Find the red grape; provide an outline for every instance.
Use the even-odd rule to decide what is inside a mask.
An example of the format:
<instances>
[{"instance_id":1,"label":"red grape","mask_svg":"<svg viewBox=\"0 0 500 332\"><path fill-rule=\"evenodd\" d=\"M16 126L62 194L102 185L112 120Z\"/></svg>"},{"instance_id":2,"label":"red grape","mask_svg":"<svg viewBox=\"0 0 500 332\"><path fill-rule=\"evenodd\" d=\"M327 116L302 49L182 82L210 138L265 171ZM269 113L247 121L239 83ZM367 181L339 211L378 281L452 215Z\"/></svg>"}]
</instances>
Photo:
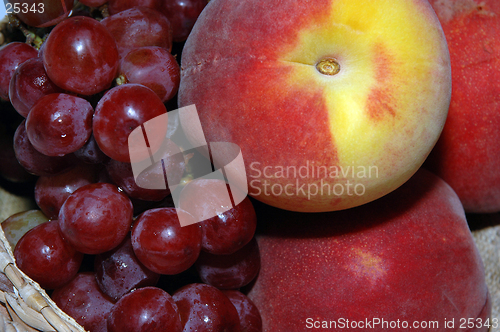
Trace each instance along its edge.
<instances>
[{"instance_id":1,"label":"red grape","mask_svg":"<svg viewBox=\"0 0 500 332\"><path fill-rule=\"evenodd\" d=\"M173 294L173 298L179 309L184 332L224 332L226 331L237 332L241 331L238 313L236 309L229 299L218 289L210 285L198 283L200 284L190 284L179 289Z\"/></svg>"},{"instance_id":2,"label":"red grape","mask_svg":"<svg viewBox=\"0 0 500 332\"><path fill-rule=\"evenodd\" d=\"M27 170L22 166L20 164L15 155L13 134L7 133L2 129L0 129L0 176L9 181L15 183L27 183L32 181L36 179L34 175L27 172Z\"/></svg>"},{"instance_id":3,"label":"red grape","mask_svg":"<svg viewBox=\"0 0 500 332\"><path fill-rule=\"evenodd\" d=\"M36 182L34 194L35 194L35 201L40 208L49 218L54 219L58 218L59 211L65 200L77 189L85 185L96 182L97 178L96 170L87 166L81 165L77 165L77 166L65 172L51 176L40 176Z\"/></svg>"},{"instance_id":4,"label":"red grape","mask_svg":"<svg viewBox=\"0 0 500 332\"><path fill-rule=\"evenodd\" d=\"M82 147L89 138L92 132L92 118L94 111L90 103L84 99L72 95L61 93L54 93L43 97L34 105L30 111L26 120L26 128L29 139L35 149L44 154L50 156L62 156L76 151Z\"/></svg>"},{"instance_id":5,"label":"red grape","mask_svg":"<svg viewBox=\"0 0 500 332\"><path fill-rule=\"evenodd\" d=\"M211 179L195 179L187 184L181 193L179 200L180 207L190 213L199 220L203 220L201 224L203 235L202 246L202 250L214 254L229 254L233 253L248 243L253 237L255 233L257 222L256 214L253 206L248 197L234 207L228 206L226 211L218 213L213 217L206 219L205 214L214 206L226 206L224 200L224 193L218 192L218 188L227 191L231 188L221 180Z\"/></svg>"},{"instance_id":6,"label":"red grape","mask_svg":"<svg viewBox=\"0 0 500 332\"><path fill-rule=\"evenodd\" d=\"M128 142L128 137L133 130L145 122L156 117L166 113L166 107L158 96L150 89L142 85L136 84L125 84L111 89L103 96L96 107L93 119L93 133L95 139L103 153L115 160L123 162L130 162Z\"/></svg>"},{"instance_id":7,"label":"red grape","mask_svg":"<svg viewBox=\"0 0 500 332\"><path fill-rule=\"evenodd\" d=\"M153 287L144 287L127 294L120 299L112 310L108 318L107 323L108 332L161 332L165 331L174 332L181 332L182 328L178 309L172 297L166 292L159 288Z\"/></svg>"},{"instance_id":8,"label":"red grape","mask_svg":"<svg viewBox=\"0 0 500 332\"><path fill-rule=\"evenodd\" d=\"M108 17L101 21L101 22L115 39L121 59L125 56L133 49L146 46L158 46L166 49L170 51L172 47L172 30L169 20L160 12L154 9L143 7L135 7Z\"/></svg>"},{"instance_id":9,"label":"red grape","mask_svg":"<svg viewBox=\"0 0 500 332\"><path fill-rule=\"evenodd\" d=\"M176 95L180 82L180 68L174 56L167 50L163 48L155 46L137 48L130 52L121 60L119 74L122 75L127 83L136 83L144 85L152 89L160 98L164 102L171 99Z\"/></svg>"},{"instance_id":10,"label":"red grape","mask_svg":"<svg viewBox=\"0 0 500 332\"><path fill-rule=\"evenodd\" d=\"M245 332L262 332L262 319L259 311L255 304L245 295L239 291L235 290L223 290L223 292L230 300L235 307L238 313L240 320L241 330Z\"/></svg>"},{"instance_id":11,"label":"red grape","mask_svg":"<svg viewBox=\"0 0 500 332\"><path fill-rule=\"evenodd\" d=\"M67 19L56 26L50 33L45 43L43 58L45 69L50 79L58 86L69 91L84 95L92 95L109 88L116 76L118 67L118 51L114 39L99 21L87 17L80 16Z\"/></svg>"},{"instance_id":12,"label":"red grape","mask_svg":"<svg viewBox=\"0 0 500 332\"><path fill-rule=\"evenodd\" d=\"M92 134L82 148L74 152L74 154L77 158L85 163L90 164L103 164L109 160L109 157L104 154L100 149Z\"/></svg>"},{"instance_id":13,"label":"red grape","mask_svg":"<svg viewBox=\"0 0 500 332\"><path fill-rule=\"evenodd\" d=\"M26 118L33 105L41 98L46 95L53 93L64 92L48 78L44 68L42 59L38 57L27 60L24 62L17 68L12 77L9 88L9 97L12 104L18 113Z\"/></svg>"},{"instance_id":14,"label":"red grape","mask_svg":"<svg viewBox=\"0 0 500 332\"><path fill-rule=\"evenodd\" d=\"M94 270L97 282L102 291L115 300L119 299L124 295L134 289L149 286L155 286L159 279L160 275L147 269L136 257L133 251L130 236L127 236L123 242L116 248L111 251L97 255L94 262Z\"/></svg>"},{"instance_id":15,"label":"red grape","mask_svg":"<svg viewBox=\"0 0 500 332\"><path fill-rule=\"evenodd\" d=\"M79 2L87 6L92 7L98 7L102 6L108 2L107 0L79 0Z\"/></svg>"},{"instance_id":16,"label":"red grape","mask_svg":"<svg viewBox=\"0 0 500 332\"><path fill-rule=\"evenodd\" d=\"M108 6L109 12L112 16L118 13L134 7L147 7L152 9L161 10L162 6L162 0L108 0Z\"/></svg>"},{"instance_id":17,"label":"red grape","mask_svg":"<svg viewBox=\"0 0 500 332\"><path fill-rule=\"evenodd\" d=\"M133 213L133 208L129 198L114 185L106 183L97 183L93 184L89 184L79 188L68 197L62 206L59 213L59 222L61 234L66 241L79 251L88 254L96 254L105 252L113 249L119 245L125 238L131 228Z\"/></svg>"},{"instance_id":18,"label":"red grape","mask_svg":"<svg viewBox=\"0 0 500 332\"><path fill-rule=\"evenodd\" d=\"M241 249L230 255L215 255L204 252L201 252L199 258L195 264L202 281L220 289L238 289L249 284L257 276L260 269L260 257L257 243L254 239Z\"/></svg>"},{"instance_id":19,"label":"red grape","mask_svg":"<svg viewBox=\"0 0 500 332\"><path fill-rule=\"evenodd\" d=\"M173 36L173 40L176 42L182 42L186 40L194 25L198 17L208 3L208 0L164 0L163 5L163 9L162 11L172 24Z\"/></svg>"},{"instance_id":20,"label":"red grape","mask_svg":"<svg viewBox=\"0 0 500 332\"><path fill-rule=\"evenodd\" d=\"M121 162L111 159L106 164L106 169L111 181L123 190L129 197L146 201L160 201L167 197L170 191L168 189L162 190L145 189L138 186L134 178L132 168L130 163Z\"/></svg>"},{"instance_id":21,"label":"red grape","mask_svg":"<svg viewBox=\"0 0 500 332\"><path fill-rule=\"evenodd\" d=\"M181 228L177 214L183 214L182 218L189 219L193 219L188 213L182 210L173 208L159 208L148 210L141 214L134 224L132 231L132 243L134 251L138 259L148 268L153 271L158 273L171 275L180 273L191 267L199 256L201 244L201 227L197 224L192 224Z\"/></svg>"},{"instance_id":22,"label":"red grape","mask_svg":"<svg viewBox=\"0 0 500 332\"><path fill-rule=\"evenodd\" d=\"M28 25L36 27L46 27L55 25L66 18L70 14L73 7L74 0L24 0L20 2L16 0L6 0L13 5L16 4L19 6L19 12L15 15L23 22Z\"/></svg>"},{"instance_id":23,"label":"red grape","mask_svg":"<svg viewBox=\"0 0 500 332\"><path fill-rule=\"evenodd\" d=\"M95 332L106 332L106 319L114 306L113 300L103 293L98 286L93 273L89 272L80 273L70 282L62 287L54 290L51 297L58 307L71 316L82 326L88 331Z\"/></svg>"},{"instance_id":24,"label":"red grape","mask_svg":"<svg viewBox=\"0 0 500 332\"><path fill-rule=\"evenodd\" d=\"M30 142L26 130L25 121L24 119L18 127L14 135L14 147L15 155L20 164L29 172L38 176L47 175L54 175L62 172L74 166L76 158L71 154L60 157L54 157L45 155L37 151Z\"/></svg>"},{"instance_id":25,"label":"red grape","mask_svg":"<svg viewBox=\"0 0 500 332\"><path fill-rule=\"evenodd\" d=\"M54 220L43 223L27 232L18 242L14 251L16 262L20 269L31 278L40 284L40 286L46 289L54 289L60 287L68 282L75 277L81 264L83 258L83 254L76 251L67 243L63 240L59 233L58 224L58 220Z\"/></svg>"},{"instance_id":26,"label":"red grape","mask_svg":"<svg viewBox=\"0 0 500 332\"><path fill-rule=\"evenodd\" d=\"M12 42L5 45L0 48L0 99L9 100L9 87L11 79L16 69L24 62L29 59L37 57L38 51L28 44L20 42Z\"/></svg>"},{"instance_id":27,"label":"red grape","mask_svg":"<svg viewBox=\"0 0 500 332\"><path fill-rule=\"evenodd\" d=\"M158 188L160 191L167 187L168 194L171 187L180 183L186 166L184 156L179 147L170 139L164 138L161 145L156 145L156 139L163 137L154 133L149 132L147 138L154 137L148 140L151 152L156 149L159 150L154 154L156 162L143 170L140 174L136 175L135 184L143 188ZM131 142L129 147L132 154L134 152L134 159L138 157L137 151ZM132 142L137 138L130 135L128 140ZM137 132L141 135L138 139L142 139L142 130ZM151 160L149 157L145 160L150 164ZM150 191L152 190L145 189L140 192ZM147 125L143 127L151 127ZM161 121L159 126L162 126ZM136 197L140 199L143 197Z\"/></svg>"}]
</instances>

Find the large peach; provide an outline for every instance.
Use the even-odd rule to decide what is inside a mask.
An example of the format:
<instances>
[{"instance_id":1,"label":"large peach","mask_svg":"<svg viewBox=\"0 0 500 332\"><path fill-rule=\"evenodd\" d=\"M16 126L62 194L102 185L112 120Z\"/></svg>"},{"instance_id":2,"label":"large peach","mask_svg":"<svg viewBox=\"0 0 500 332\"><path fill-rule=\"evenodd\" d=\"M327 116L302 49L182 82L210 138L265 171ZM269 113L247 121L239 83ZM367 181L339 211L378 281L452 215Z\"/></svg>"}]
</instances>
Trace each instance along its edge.
<instances>
[{"instance_id":1,"label":"large peach","mask_svg":"<svg viewBox=\"0 0 500 332\"><path fill-rule=\"evenodd\" d=\"M425 165L452 186L459 196L467 212L488 213L500 211L500 57L500 2L496 0L430 0L431 4L435 9L441 22L448 42L451 60L453 89L449 113L442 135Z\"/></svg>"},{"instance_id":2,"label":"large peach","mask_svg":"<svg viewBox=\"0 0 500 332\"><path fill-rule=\"evenodd\" d=\"M292 212L258 206L258 217L264 226L257 237L261 259L261 270L248 295L261 311L264 332L335 331L351 330L380 332L385 331L488 331L488 325L498 325L498 319L487 321L491 308L482 262L467 224L463 208L457 195L444 181L422 168L406 183L395 191L378 200L349 210L317 214Z\"/></svg>"},{"instance_id":3,"label":"large peach","mask_svg":"<svg viewBox=\"0 0 500 332\"><path fill-rule=\"evenodd\" d=\"M420 166L437 140L445 121L451 93L451 76L447 44L435 13L426 0L378 0L252 1L212 0L200 15L183 49L181 82L178 101L180 106L196 104L208 142L231 142L240 145L245 163L250 195L270 205L297 211L328 211L344 209L363 204L391 192L410 178Z\"/></svg>"}]
</instances>

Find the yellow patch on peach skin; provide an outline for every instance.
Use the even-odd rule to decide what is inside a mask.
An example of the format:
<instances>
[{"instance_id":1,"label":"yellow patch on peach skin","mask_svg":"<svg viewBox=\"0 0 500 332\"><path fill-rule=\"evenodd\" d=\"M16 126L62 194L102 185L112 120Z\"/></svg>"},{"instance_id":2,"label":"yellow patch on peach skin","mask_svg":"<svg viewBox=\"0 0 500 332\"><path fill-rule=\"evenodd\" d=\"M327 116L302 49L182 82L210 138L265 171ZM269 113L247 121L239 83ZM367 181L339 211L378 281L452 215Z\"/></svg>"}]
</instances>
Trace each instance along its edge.
<instances>
[{"instance_id":1,"label":"yellow patch on peach skin","mask_svg":"<svg viewBox=\"0 0 500 332\"><path fill-rule=\"evenodd\" d=\"M369 2L360 0L354 1L338 0L332 2L331 14L320 18L302 30L295 45L283 51L280 61L292 68L289 79L292 85L298 83L312 92L321 91L329 110L330 133L335 144L340 166L355 163L366 167L376 165L382 170L400 167L416 168L422 160L413 160L415 155L421 155L422 145L414 143L427 132L439 135L441 124L436 120L444 117L435 114L441 112L444 105L436 105L436 90L433 86L436 77L442 78L447 72L442 34L429 18L429 13L424 13L415 1L395 1L385 0ZM320 74L314 65L325 57L334 57L342 67L337 75L327 76ZM415 162L412 167L404 166L409 162Z\"/></svg>"},{"instance_id":2,"label":"yellow patch on peach skin","mask_svg":"<svg viewBox=\"0 0 500 332\"><path fill-rule=\"evenodd\" d=\"M352 262L346 267L351 271L358 277L367 278L371 283L375 283L379 279L384 277L387 271L383 259L371 253L358 248L359 249L354 250Z\"/></svg>"}]
</instances>

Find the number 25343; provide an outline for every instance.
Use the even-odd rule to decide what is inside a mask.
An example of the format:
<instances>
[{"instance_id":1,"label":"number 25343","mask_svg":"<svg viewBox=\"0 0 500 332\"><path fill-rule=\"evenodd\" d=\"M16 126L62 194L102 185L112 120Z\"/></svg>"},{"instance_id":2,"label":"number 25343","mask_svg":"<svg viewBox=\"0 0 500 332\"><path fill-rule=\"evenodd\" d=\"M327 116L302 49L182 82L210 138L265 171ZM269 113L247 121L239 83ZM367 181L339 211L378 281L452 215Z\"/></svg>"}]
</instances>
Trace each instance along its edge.
<instances>
[{"instance_id":1,"label":"number 25343","mask_svg":"<svg viewBox=\"0 0 500 332\"><path fill-rule=\"evenodd\" d=\"M7 15L8 14L17 14L21 13L25 14L30 13L44 13L44 3L35 3L31 4L25 3L5 3Z\"/></svg>"}]
</instances>

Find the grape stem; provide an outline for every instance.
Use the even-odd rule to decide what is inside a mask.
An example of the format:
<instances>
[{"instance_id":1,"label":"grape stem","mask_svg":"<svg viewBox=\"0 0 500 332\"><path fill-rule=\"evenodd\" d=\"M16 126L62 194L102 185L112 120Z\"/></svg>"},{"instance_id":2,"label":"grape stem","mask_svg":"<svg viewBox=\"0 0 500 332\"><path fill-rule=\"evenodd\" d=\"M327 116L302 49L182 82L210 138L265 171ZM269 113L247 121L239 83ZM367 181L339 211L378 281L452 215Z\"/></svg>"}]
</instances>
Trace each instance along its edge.
<instances>
[{"instance_id":1,"label":"grape stem","mask_svg":"<svg viewBox=\"0 0 500 332\"><path fill-rule=\"evenodd\" d=\"M26 43L31 44L38 50L39 50L42 45L44 41L42 38L32 31L31 31L24 26L22 24L19 28L25 36L26 38Z\"/></svg>"},{"instance_id":2,"label":"grape stem","mask_svg":"<svg viewBox=\"0 0 500 332\"><path fill-rule=\"evenodd\" d=\"M116 85L120 85L128 83L128 80L126 76L122 74L120 74L115 80Z\"/></svg>"},{"instance_id":3,"label":"grape stem","mask_svg":"<svg viewBox=\"0 0 500 332\"><path fill-rule=\"evenodd\" d=\"M103 6L99 7L99 10L103 18L103 19L108 17L110 16L108 8L108 4L104 4Z\"/></svg>"},{"instance_id":4,"label":"grape stem","mask_svg":"<svg viewBox=\"0 0 500 332\"><path fill-rule=\"evenodd\" d=\"M3 46L6 41L6 40L4 33L5 28L6 29L8 22L7 18L5 17L0 19L0 46Z\"/></svg>"},{"instance_id":5,"label":"grape stem","mask_svg":"<svg viewBox=\"0 0 500 332\"><path fill-rule=\"evenodd\" d=\"M12 27L20 30L26 38L26 43L32 45L38 50L39 50L44 41L43 39L34 32L30 30L24 25L21 22L15 15L9 14L9 22Z\"/></svg>"}]
</instances>

